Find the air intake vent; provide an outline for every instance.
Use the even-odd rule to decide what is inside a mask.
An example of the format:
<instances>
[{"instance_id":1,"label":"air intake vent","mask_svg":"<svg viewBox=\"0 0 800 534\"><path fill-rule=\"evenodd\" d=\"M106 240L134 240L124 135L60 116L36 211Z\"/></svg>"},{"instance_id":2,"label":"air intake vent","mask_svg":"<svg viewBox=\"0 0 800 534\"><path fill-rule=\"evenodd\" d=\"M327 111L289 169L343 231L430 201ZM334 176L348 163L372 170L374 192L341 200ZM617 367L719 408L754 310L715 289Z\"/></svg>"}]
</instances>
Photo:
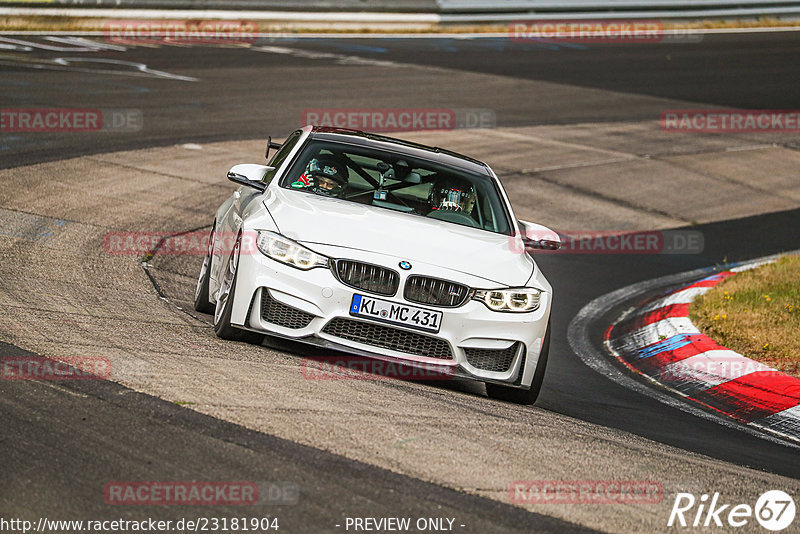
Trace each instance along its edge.
<instances>
[{"instance_id":1,"label":"air intake vent","mask_svg":"<svg viewBox=\"0 0 800 534\"><path fill-rule=\"evenodd\" d=\"M335 261L335 273L340 281L345 285L371 293L387 296L394 295L398 289L399 281L399 277L398 273L390 269L375 265L348 260L344 260L340 259Z\"/></svg>"},{"instance_id":2,"label":"air intake vent","mask_svg":"<svg viewBox=\"0 0 800 534\"><path fill-rule=\"evenodd\" d=\"M464 285L439 279L415 275L408 278L405 285L404 293L404 297L407 301L423 304L446 307L457 307L462 305L469 298L470 292L470 288Z\"/></svg>"},{"instance_id":3,"label":"air intake vent","mask_svg":"<svg viewBox=\"0 0 800 534\"><path fill-rule=\"evenodd\" d=\"M466 348L465 351L468 363L474 367L481 370L499 372L505 372L510 369L519 346L519 341L508 348L500 350L494 349L488 349Z\"/></svg>"},{"instance_id":4,"label":"air intake vent","mask_svg":"<svg viewBox=\"0 0 800 534\"><path fill-rule=\"evenodd\" d=\"M334 318L324 328L322 332L329 335L356 342L419 356L442 359L453 359L449 343L441 339L368 322L345 318Z\"/></svg>"},{"instance_id":5,"label":"air intake vent","mask_svg":"<svg viewBox=\"0 0 800 534\"><path fill-rule=\"evenodd\" d=\"M303 328L308 326L315 316L306 312L284 304L274 299L266 288L262 288L261 316L263 320L286 328L297 329Z\"/></svg>"}]
</instances>

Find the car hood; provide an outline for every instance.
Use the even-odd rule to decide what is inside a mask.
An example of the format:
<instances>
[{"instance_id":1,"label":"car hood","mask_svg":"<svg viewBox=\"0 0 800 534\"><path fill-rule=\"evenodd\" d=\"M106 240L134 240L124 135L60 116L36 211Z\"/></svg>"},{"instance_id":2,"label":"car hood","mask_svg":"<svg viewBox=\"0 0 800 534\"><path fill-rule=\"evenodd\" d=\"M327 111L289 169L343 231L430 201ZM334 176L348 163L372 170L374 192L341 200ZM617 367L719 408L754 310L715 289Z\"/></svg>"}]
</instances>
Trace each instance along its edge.
<instances>
[{"instance_id":1,"label":"car hood","mask_svg":"<svg viewBox=\"0 0 800 534\"><path fill-rule=\"evenodd\" d=\"M466 227L376 207L277 188L267 191L264 203L276 224L280 234L307 245L319 244L363 250L458 271L511 287L527 284L533 272L533 263L514 237Z\"/></svg>"}]
</instances>

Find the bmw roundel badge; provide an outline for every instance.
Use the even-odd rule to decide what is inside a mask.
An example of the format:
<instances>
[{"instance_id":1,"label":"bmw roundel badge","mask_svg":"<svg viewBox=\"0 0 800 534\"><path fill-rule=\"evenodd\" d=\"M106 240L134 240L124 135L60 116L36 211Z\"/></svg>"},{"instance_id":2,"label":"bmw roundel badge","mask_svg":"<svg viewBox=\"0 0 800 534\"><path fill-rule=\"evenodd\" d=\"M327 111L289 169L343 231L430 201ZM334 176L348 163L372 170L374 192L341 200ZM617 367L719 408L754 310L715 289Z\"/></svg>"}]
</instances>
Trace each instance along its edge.
<instances>
[{"instance_id":1,"label":"bmw roundel badge","mask_svg":"<svg viewBox=\"0 0 800 534\"><path fill-rule=\"evenodd\" d=\"M403 261L399 262L399 267L404 270L410 270L412 267L411 263L407 261Z\"/></svg>"}]
</instances>

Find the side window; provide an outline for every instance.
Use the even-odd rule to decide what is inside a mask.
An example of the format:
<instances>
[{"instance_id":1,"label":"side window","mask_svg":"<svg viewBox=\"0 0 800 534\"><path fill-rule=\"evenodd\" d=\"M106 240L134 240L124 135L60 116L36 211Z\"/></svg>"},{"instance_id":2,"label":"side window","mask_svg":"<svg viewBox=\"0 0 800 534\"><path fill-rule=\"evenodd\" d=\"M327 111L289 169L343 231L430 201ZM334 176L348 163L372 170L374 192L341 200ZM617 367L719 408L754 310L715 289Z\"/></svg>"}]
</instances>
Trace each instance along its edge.
<instances>
[{"instance_id":1,"label":"side window","mask_svg":"<svg viewBox=\"0 0 800 534\"><path fill-rule=\"evenodd\" d=\"M268 163L268 165L275 168L275 170L267 172L264 177L263 181L268 183L272 181L277 171L288 156L302 135L303 134L302 130L297 130L289 136Z\"/></svg>"}]
</instances>

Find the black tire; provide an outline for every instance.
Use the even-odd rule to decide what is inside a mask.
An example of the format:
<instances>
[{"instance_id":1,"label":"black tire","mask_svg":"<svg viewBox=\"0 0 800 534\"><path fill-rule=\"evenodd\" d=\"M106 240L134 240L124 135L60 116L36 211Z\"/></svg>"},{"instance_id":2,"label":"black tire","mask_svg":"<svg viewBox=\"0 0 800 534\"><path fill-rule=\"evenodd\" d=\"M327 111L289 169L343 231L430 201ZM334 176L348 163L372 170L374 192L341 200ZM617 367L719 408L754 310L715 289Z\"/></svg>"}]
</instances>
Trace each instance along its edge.
<instances>
[{"instance_id":1,"label":"black tire","mask_svg":"<svg viewBox=\"0 0 800 534\"><path fill-rule=\"evenodd\" d=\"M209 287L211 264L211 260L213 253L213 245L215 230L215 222L209 236L209 243L207 251L203 261L199 278L197 283L194 302L194 309L199 312L209 314L213 314L216 308L210 303L209 296Z\"/></svg>"},{"instance_id":2,"label":"black tire","mask_svg":"<svg viewBox=\"0 0 800 534\"><path fill-rule=\"evenodd\" d=\"M535 403L539 395L543 381L549 353L550 341L550 324L548 323L542 348L530 389L522 389L510 387L492 383L485 383L487 394L490 398L523 405L531 405Z\"/></svg>"},{"instance_id":3,"label":"black tire","mask_svg":"<svg viewBox=\"0 0 800 534\"><path fill-rule=\"evenodd\" d=\"M264 335L238 328L231 325L231 319L233 304L235 297L235 290L238 273L238 263L241 239L240 233L226 265L227 271L223 271L220 282L220 292L214 312L214 329L217 336L225 340L238 341L261 345ZM223 297L223 288L228 284L227 292Z\"/></svg>"}]
</instances>

